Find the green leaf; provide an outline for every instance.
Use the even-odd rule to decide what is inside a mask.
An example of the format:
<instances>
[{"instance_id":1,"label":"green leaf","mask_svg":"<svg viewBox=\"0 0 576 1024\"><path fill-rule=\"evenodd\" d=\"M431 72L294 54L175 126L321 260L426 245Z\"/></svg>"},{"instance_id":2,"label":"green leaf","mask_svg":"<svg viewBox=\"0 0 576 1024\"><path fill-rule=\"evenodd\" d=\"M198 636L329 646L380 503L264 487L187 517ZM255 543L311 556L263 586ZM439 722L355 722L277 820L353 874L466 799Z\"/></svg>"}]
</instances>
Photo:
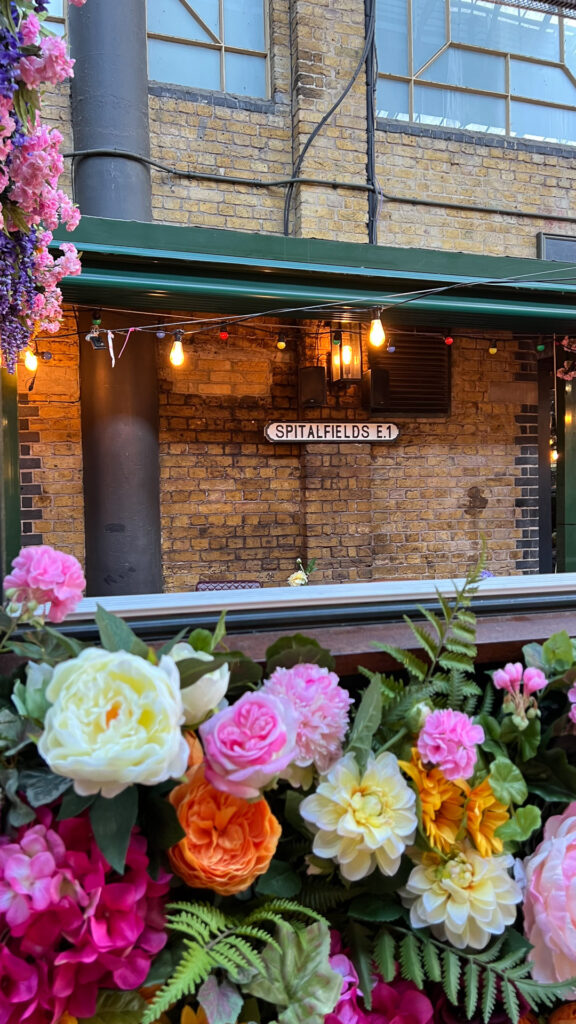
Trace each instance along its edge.
<instances>
[{"instance_id":1,"label":"green leaf","mask_svg":"<svg viewBox=\"0 0 576 1024\"><path fill-rule=\"evenodd\" d=\"M412 622L408 616L404 615L403 618L422 647L431 660L435 659L439 650L439 645L427 630L421 626Z\"/></svg>"},{"instance_id":2,"label":"green leaf","mask_svg":"<svg viewBox=\"0 0 576 1024\"><path fill-rule=\"evenodd\" d=\"M7 708L0 709L0 749L7 748L19 742L22 737L25 725L20 717Z\"/></svg>"},{"instance_id":3,"label":"green leaf","mask_svg":"<svg viewBox=\"0 0 576 1024\"><path fill-rule=\"evenodd\" d=\"M527 761L536 756L540 745L541 733L541 725L539 717L530 720L527 728L519 733L518 738L518 750L519 756L522 761Z\"/></svg>"},{"instance_id":4,"label":"green leaf","mask_svg":"<svg viewBox=\"0 0 576 1024\"><path fill-rule=\"evenodd\" d=\"M529 643L531 644L524 645L522 649L523 659L526 667L535 667L541 670L544 668L543 646L537 643Z\"/></svg>"},{"instance_id":5,"label":"green leaf","mask_svg":"<svg viewBox=\"0 0 576 1024\"><path fill-rule=\"evenodd\" d=\"M570 765L565 751L558 747L539 752L539 756L523 765L523 770L531 792L542 797L547 800L567 802L576 799L576 766Z\"/></svg>"},{"instance_id":6,"label":"green leaf","mask_svg":"<svg viewBox=\"0 0 576 1024\"><path fill-rule=\"evenodd\" d=\"M456 954L446 948L442 955L443 977L443 986L448 998L454 1005L458 1005L459 1001L460 960Z\"/></svg>"},{"instance_id":7,"label":"green leaf","mask_svg":"<svg viewBox=\"0 0 576 1024\"><path fill-rule=\"evenodd\" d=\"M507 1014L512 1024L517 1024L521 1015L520 1010L520 1006L517 994L513 985L508 980L504 979L501 982L501 994Z\"/></svg>"},{"instance_id":8,"label":"green leaf","mask_svg":"<svg viewBox=\"0 0 576 1024\"><path fill-rule=\"evenodd\" d=\"M410 652L394 646L378 642L376 646L390 655L408 670L410 674L418 682L423 682L426 677L427 671L427 664Z\"/></svg>"},{"instance_id":9,"label":"green leaf","mask_svg":"<svg viewBox=\"0 0 576 1024\"><path fill-rule=\"evenodd\" d=\"M395 978L396 972L395 949L395 942L391 934L383 928L377 935L374 948L374 956L379 970L385 982L390 982Z\"/></svg>"},{"instance_id":10,"label":"green leaf","mask_svg":"<svg viewBox=\"0 0 576 1024\"><path fill-rule=\"evenodd\" d=\"M67 820L78 816L85 810L93 804L96 799L96 794L85 796L80 796L73 790L68 790L64 795L58 814L57 820Z\"/></svg>"},{"instance_id":11,"label":"green leaf","mask_svg":"<svg viewBox=\"0 0 576 1024\"><path fill-rule=\"evenodd\" d=\"M209 1024L235 1024L243 1005L243 998L238 988L225 978L220 984L215 974L211 974L200 987L197 994L197 998L200 1005L204 1010Z\"/></svg>"},{"instance_id":12,"label":"green leaf","mask_svg":"<svg viewBox=\"0 0 576 1024\"><path fill-rule=\"evenodd\" d=\"M500 738L501 729L498 721L490 715L485 713L481 713L475 717L475 722L483 728L486 738L498 741Z\"/></svg>"},{"instance_id":13,"label":"green leaf","mask_svg":"<svg viewBox=\"0 0 576 1024\"><path fill-rule=\"evenodd\" d=\"M400 945L400 959L401 973L403 978L416 984L418 988L422 989L424 982L424 975L420 955L420 941L413 932L409 932L402 939Z\"/></svg>"},{"instance_id":14,"label":"green leaf","mask_svg":"<svg viewBox=\"0 0 576 1024\"><path fill-rule=\"evenodd\" d=\"M192 632L189 638L189 643L196 652L200 651L211 654L213 649L213 635L207 630L199 628Z\"/></svg>"},{"instance_id":15,"label":"green leaf","mask_svg":"<svg viewBox=\"0 0 576 1024\"><path fill-rule=\"evenodd\" d=\"M72 786L72 780L55 774L48 770L27 770L20 773L19 787L24 793L30 805L34 808L46 805L57 799Z\"/></svg>"},{"instance_id":16,"label":"green leaf","mask_svg":"<svg viewBox=\"0 0 576 1024\"><path fill-rule=\"evenodd\" d=\"M381 722L382 712L381 688L379 680L374 679L364 692L355 718L348 745L347 750L355 754L361 768L365 766L371 749L373 737Z\"/></svg>"},{"instance_id":17,"label":"green leaf","mask_svg":"<svg viewBox=\"0 0 576 1024\"><path fill-rule=\"evenodd\" d=\"M273 858L266 873L258 879L255 888L257 895L290 898L295 896L301 891L301 877L295 872L289 864Z\"/></svg>"},{"instance_id":18,"label":"green leaf","mask_svg":"<svg viewBox=\"0 0 576 1024\"><path fill-rule=\"evenodd\" d=\"M442 967L439 955L433 942L426 938L422 938L422 954L425 971L429 979L433 982L441 982L442 978Z\"/></svg>"},{"instance_id":19,"label":"green leaf","mask_svg":"<svg viewBox=\"0 0 576 1024\"><path fill-rule=\"evenodd\" d=\"M351 958L356 968L359 977L360 987L364 997L364 1002L369 1011L372 1007L372 957L373 951L370 933L366 927L352 920L348 925L348 932L350 940Z\"/></svg>"},{"instance_id":20,"label":"green leaf","mask_svg":"<svg viewBox=\"0 0 576 1024\"><path fill-rule=\"evenodd\" d=\"M147 1003L139 993L134 991L122 991L100 990L95 1014L89 1018L79 1018L78 1024L140 1024L143 1013L147 1007Z\"/></svg>"},{"instance_id":21,"label":"green leaf","mask_svg":"<svg viewBox=\"0 0 576 1024\"><path fill-rule=\"evenodd\" d=\"M140 791L140 808L139 823L151 846L158 850L166 850L177 844L186 836L179 822L176 810L172 804L153 789L148 787L142 787Z\"/></svg>"},{"instance_id":22,"label":"green leaf","mask_svg":"<svg viewBox=\"0 0 576 1024\"><path fill-rule=\"evenodd\" d=\"M136 822L138 807L138 792L136 786L129 786L114 798L106 798L99 794L90 809L90 819L96 843L109 864L120 874L124 873L125 860L132 829Z\"/></svg>"},{"instance_id":23,"label":"green leaf","mask_svg":"<svg viewBox=\"0 0 576 1024\"><path fill-rule=\"evenodd\" d=\"M36 816L34 810L23 803L18 796L19 782L18 773L16 769L6 769L0 768L0 786L4 791L6 797L10 804L8 815L8 820L9 824L16 828L29 823L34 820Z\"/></svg>"},{"instance_id":24,"label":"green leaf","mask_svg":"<svg viewBox=\"0 0 576 1024\"><path fill-rule=\"evenodd\" d=\"M527 799L528 792L527 785L521 772L508 758L498 757L492 763L490 767L490 785L497 800L507 806L512 803L521 804Z\"/></svg>"},{"instance_id":25,"label":"green leaf","mask_svg":"<svg viewBox=\"0 0 576 1024\"><path fill-rule=\"evenodd\" d=\"M571 667L574 661L574 655L572 642L567 632L564 630L555 634L551 637L543 644L542 651L545 666L550 670L551 669L558 673L562 672Z\"/></svg>"},{"instance_id":26,"label":"green leaf","mask_svg":"<svg viewBox=\"0 0 576 1024\"><path fill-rule=\"evenodd\" d=\"M373 895L364 895L355 898L350 904L348 911L349 916L363 921L385 923L393 921L403 916L403 907L397 903L390 900L386 900Z\"/></svg>"},{"instance_id":27,"label":"green leaf","mask_svg":"<svg viewBox=\"0 0 576 1024\"><path fill-rule=\"evenodd\" d=\"M147 645L139 639L129 626L120 618L107 611L98 604L95 619L99 630L102 646L110 652L121 651L126 651L148 660L149 649Z\"/></svg>"},{"instance_id":28,"label":"green leaf","mask_svg":"<svg viewBox=\"0 0 576 1024\"><path fill-rule=\"evenodd\" d=\"M213 635L213 649L217 647L219 643L223 640L226 635L225 618L226 620L226 612L224 609L221 613Z\"/></svg>"},{"instance_id":29,"label":"green leaf","mask_svg":"<svg viewBox=\"0 0 576 1024\"><path fill-rule=\"evenodd\" d=\"M482 997L482 1012L484 1024L488 1024L493 1013L496 1002L497 993L496 976L490 969L483 972Z\"/></svg>"},{"instance_id":30,"label":"green leaf","mask_svg":"<svg viewBox=\"0 0 576 1024\"><path fill-rule=\"evenodd\" d=\"M473 1018L478 1001L479 993L479 980L480 970L478 964L471 959L467 963L464 976L466 1015L469 1021Z\"/></svg>"},{"instance_id":31,"label":"green leaf","mask_svg":"<svg viewBox=\"0 0 576 1024\"><path fill-rule=\"evenodd\" d=\"M495 835L503 841L522 842L528 839L533 832L541 826L541 813L539 808L533 805L527 805L517 809L514 815L506 822L496 829Z\"/></svg>"},{"instance_id":32,"label":"green leaf","mask_svg":"<svg viewBox=\"0 0 576 1024\"><path fill-rule=\"evenodd\" d=\"M207 661L192 657L183 659L178 661L177 665L180 677L180 684L182 690L196 682L206 674L214 672L222 666L228 663L228 659L227 655L216 655L209 661Z\"/></svg>"},{"instance_id":33,"label":"green leaf","mask_svg":"<svg viewBox=\"0 0 576 1024\"><path fill-rule=\"evenodd\" d=\"M330 670L334 669L334 660L329 651L321 647L319 643L313 639L299 634L281 638L268 648L266 652L266 672L269 676L273 670L278 667L290 668L299 663L310 663L317 664Z\"/></svg>"}]
</instances>

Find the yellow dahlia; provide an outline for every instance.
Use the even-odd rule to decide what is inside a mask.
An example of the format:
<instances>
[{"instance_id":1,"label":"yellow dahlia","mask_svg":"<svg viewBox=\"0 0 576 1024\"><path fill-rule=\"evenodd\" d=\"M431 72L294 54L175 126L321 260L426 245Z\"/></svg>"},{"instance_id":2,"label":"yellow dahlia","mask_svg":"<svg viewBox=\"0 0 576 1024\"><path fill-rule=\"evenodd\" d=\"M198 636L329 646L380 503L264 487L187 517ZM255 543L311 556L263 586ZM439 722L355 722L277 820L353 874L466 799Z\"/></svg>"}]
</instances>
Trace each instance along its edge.
<instances>
[{"instance_id":1,"label":"yellow dahlia","mask_svg":"<svg viewBox=\"0 0 576 1024\"><path fill-rule=\"evenodd\" d=\"M466 842L452 857L445 859L434 853L419 855L420 862L412 871L404 888L400 893L402 900L410 909L411 927L418 928L430 926L434 934L462 950L469 946L475 949L484 949L493 934L501 934L516 918L516 904L522 900L521 890L508 871L513 862L512 856L505 856L484 858Z\"/></svg>"},{"instance_id":2,"label":"yellow dahlia","mask_svg":"<svg viewBox=\"0 0 576 1024\"><path fill-rule=\"evenodd\" d=\"M493 853L500 854L503 850L503 842L495 835L495 831L508 820L509 816L506 807L495 798L489 780L485 779L482 783L469 792L466 806L467 814L467 831L478 851L484 857L490 857Z\"/></svg>"},{"instance_id":3,"label":"yellow dahlia","mask_svg":"<svg viewBox=\"0 0 576 1024\"><path fill-rule=\"evenodd\" d=\"M417 824L415 809L415 795L401 775L395 754L384 752L377 757L370 755L365 772L361 772L353 754L349 753L339 760L322 779L315 793L301 801L300 813L316 830L312 851L319 857L336 859L343 877L352 882L364 877L377 867L383 874L391 876L395 874L406 846L414 841Z\"/></svg>"},{"instance_id":4,"label":"yellow dahlia","mask_svg":"<svg viewBox=\"0 0 576 1024\"><path fill-rule=\"evenodd\" d=\"M460 787L454 782L447 780L439 768L433 768L427 772L423 766L422 760L417 750L413 749L411 762L399 761L400 767L414 782L420 798L422 826L432 846L444 853L448 853L455 844L464 816L464 796Z\"/></svg>"}]
</instances>

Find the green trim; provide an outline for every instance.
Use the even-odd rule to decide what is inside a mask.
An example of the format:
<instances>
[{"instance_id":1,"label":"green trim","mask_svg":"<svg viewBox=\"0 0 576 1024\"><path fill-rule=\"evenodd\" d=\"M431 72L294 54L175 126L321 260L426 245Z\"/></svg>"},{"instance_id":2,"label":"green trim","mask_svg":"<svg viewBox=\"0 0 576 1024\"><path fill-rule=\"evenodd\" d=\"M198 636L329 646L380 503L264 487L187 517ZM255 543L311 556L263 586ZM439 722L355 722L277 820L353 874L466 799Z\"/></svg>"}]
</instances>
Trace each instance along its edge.
<instances>
[{"instance_id":1,"label":"green trim","mask_svg":"<svg viewBox=\"0 0 576 1024\"><path fill-rule=\"evenodd\" d=\"M558 572L576 572L576 384L563 385L558 382L558 447L556 513L557 525L557 546Z\"/></svg>"},{"instance_id":2,"label":"green trim","mask_svg":"<svg viewBox=\"0 0 576 1024\"><path fill-rule=\"evenodd\" d=\"M20 511L19 448L18 435L18 403L16 374L10 374L2 368L0 387L0 408L2 416L2 429L0 441L2 460L2 496L0 514L1 525L0 548L0 556L2 575L6 574L11 562L18 553L21 544Z\"/></svg>"}]
</instances>

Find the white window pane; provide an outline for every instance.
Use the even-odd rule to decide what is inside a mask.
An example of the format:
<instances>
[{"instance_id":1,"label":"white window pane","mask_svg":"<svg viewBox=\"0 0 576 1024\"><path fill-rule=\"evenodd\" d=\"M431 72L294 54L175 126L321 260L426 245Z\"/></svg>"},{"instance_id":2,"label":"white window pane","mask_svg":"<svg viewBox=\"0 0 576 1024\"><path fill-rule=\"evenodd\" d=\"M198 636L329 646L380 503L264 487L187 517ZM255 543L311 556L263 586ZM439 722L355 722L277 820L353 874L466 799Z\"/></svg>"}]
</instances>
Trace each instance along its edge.
<instances>
[{"instance_id":1,"label":"white window pane","mask_svg":"<svg viewBox=\"0 0 576 1024\"><path fill-rule=\"evenodd\" d=\"M409 88L407 83L392 81L391 80L379 79L377 89L377 116L407 121L409 118Z\"/></svg>"},{"instance_id":2,"label":"white window pane","mask_svg":"<svg viewBox=\"0 0 576 1024\"><path fill-rule=\"evenodd\" d=\"M180 2L180 0L148 0L147 11L148 32L207 42L212 40L210 35L203 29L199 23Z\"/></svg>"},{"instance_id":3,"label":"white window pane","mask_svg":"<svg viewBox=\"0 0 576 1024\"><path fill-rule=\"evenodd\" d=\"M148 45L148 58L149 78L154 81L169 83L210 90L220 90L220 52L202 47L150 39Z\"/></svg>"},{"instance_id":4,"label":"white window pane","mask_svg":"<svg viewBox=\"0 0 576 1024\"><path fill-rule=\"evenodd\" d=\"M64 17L63 0L49 0L46 10L47 17L62 18Z\"/></svg>"},{"instance_id":5,"label":"white window pane","mask_svg":"<svg viewBox=\"0 0 576 1024\"><path fill-rule=\"evenodd\" d=\"M379 69L384 73L404 75L409 74L407 0L379 0L376 7L376 39Z\"/></svg>"},{"instance_id":6,"label":"white window pane","mask_svg":"<svg viewBox=\"0 0 576 1024\"><path fill-rule=\"evenodd\" d=\"M532 104L513 101L511 105L511 126L512 134L521 137L547 141L552 141L571 144L576 143L576 111L564 111Z\"/></svg>"},{"instance_id":7,"label":"white window pane","mask_svg":"<svg viewBox=\"0 0 576 1024\"><path fill-rule=\"evenodd\" d=\"M224 0L224 40L226 45L247 49L260 50L265 50L264 4L262 0Z\"/></svg>"},{"instance_id":8,"label":"white window pane","mask_svg":"<svg viewBox=\"0 0 576 1024\"><path fill-rule=\"evenodd\" d=\"M446 11L445 0L413 0L412 9L413 55L415 73L447 42L446 23Z\"/></svg>"},{"instance_id":9,"label":"white window pane","mask_svg":"<svg viewBox=\"0 0 576 1024\"><path fill-rule=\"evenodd\" d=\"M570 105L576 107L576 87L562 69L539 65L529 62L511 60L510 65L510 90L512 95L543 100Z\"/></svg>"},{"instance_id":10,"label":"white window pane","mask_svg":"<svg viewBox=\"0 0 576 1024\"><path fill-rule=\"evenodd\" d=\"M267 97L266 68L266 58L248 56L243 54L227 53L225 59L226 81L226 92L238 95L245 95L255 97Z\"/></svg>"},{"instance_id":11,"label":"white window pane","mask_svg":"<svg viewBox=\"0 0 576 1024\"><path fill-rule=\"evenodd\" d=\"M564 18L565 52L565 63L572 73L576 76L576 20L568 18Z\"/></svg>"},{"instance_id":12,"label":"white window pane","mask_svg":"<svg viewBox=\"0 0 576 1024\"><path fill-rule=\"evenodd\" d=\"M552 60L560 60L559 28L558 17L531 10L500 5L480 0L450 0L452 35L453 41L502 52Z\"/></svg>"},{"instance_id":13,"label":"white window pane","mask_svg":"<svg viewBox=\"0 0 576 1024\"><path fill-rule=\"evenodd\" d=\"M500 134L504 134L506 127L506 105L504 99L456 92L431 87L414 86L414 105L415 111L414 120L420 123Z\"/></svg>"},{"instance_id":14,"label":"white window pane","mask_svg":"<svg viewBox=\"0 0 576 1024\"><path fill-rule=\"evenodd\" d=\"M492 55L460 50L456 48L451 48L438 57L430 67L420 76L421 80L460 86L472 89L488 89L495 92L506 92L505 73L505 58Z\"/></svg>"}]
</instances>

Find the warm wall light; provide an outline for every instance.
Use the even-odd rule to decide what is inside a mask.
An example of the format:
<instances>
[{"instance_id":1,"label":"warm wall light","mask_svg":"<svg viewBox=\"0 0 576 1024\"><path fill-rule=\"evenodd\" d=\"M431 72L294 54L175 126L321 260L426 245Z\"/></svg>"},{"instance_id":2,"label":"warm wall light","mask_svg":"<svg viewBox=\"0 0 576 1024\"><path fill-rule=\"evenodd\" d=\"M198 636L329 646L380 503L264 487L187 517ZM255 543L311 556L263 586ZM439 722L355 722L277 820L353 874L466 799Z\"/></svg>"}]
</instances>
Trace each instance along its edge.
<instances>
[{"instance_id":1,"label":"warm wall light","mask_svg":"<svg viewBox=\"0 0 576 1024\"><path fill-rule=\"evenodd\" d=\"M385 332L380 317L380 313L378 312L377 316L371 321L369 333L369 342L373 347L378 348L382 346L386 338Z\"/></svg>"},{"instance_id":2,"label":"warm wall light","mask_svg":"<svg viewBox=\"0 0 576 1024\"><path fill-rule=\"evenodd\" d=\"M489 354L493 355L497 354L498 350L497 345L494 341L490 345L488 350Z\"/></svg>"},{"instance_id":3,"label":"warm wall light","mask_svg":"<svg viewBox=\"0 0 576 1024\"><path fill-rule=\"evenodd\" d=\"M24 360L24 364L27 370L31 372L36 372L38 365L38 357L31 349L27 349L25 353Z\"/></svg>"},{"instance_id":4,"label":"warm wall light","mask_svg":"<svg viewBox=\"0 0 576 1024\"><path fill-rule=\"evenodd\" d=\"M351 382L359 382L362 377L362 355L361 328L357 326L349 330L339 327L334 330L331 340L330 357L331 379L333 383L345 384Z\"/></svg>"},{"instance_id":5,"label":"warm wall light","mask_svg":"<svg viewBox=\"0 0 576 1024\"><path fill-rule=\"evenodd\" d=\"M172 365L178 367L182 365L184 361L184 354L182 342L182 331L176 331L174 335L174 341L171 349L169 358Z\"/></svg>"}]
</instances>

